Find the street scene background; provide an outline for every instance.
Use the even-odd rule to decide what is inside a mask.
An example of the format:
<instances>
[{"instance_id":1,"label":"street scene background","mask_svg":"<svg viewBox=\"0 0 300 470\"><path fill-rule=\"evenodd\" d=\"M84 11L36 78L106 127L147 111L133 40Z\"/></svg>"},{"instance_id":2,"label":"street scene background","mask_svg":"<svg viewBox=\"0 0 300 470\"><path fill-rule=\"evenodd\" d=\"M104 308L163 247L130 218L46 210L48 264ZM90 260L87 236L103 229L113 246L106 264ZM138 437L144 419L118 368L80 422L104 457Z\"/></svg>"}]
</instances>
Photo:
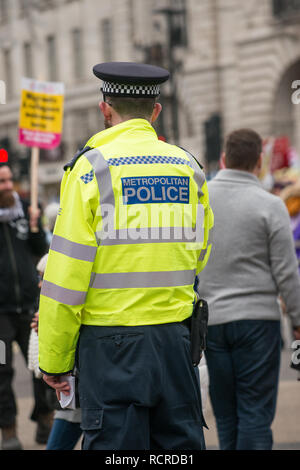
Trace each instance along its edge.
<instances>
[{"instance_id":1,"label":"street scene background","mask_svg":"<svg viewBox=\"0 0 300 470\"><path fill-rule=\"evenodd\" d=\"M91 136L105 127L98 106L101 97L99 82L92 72L92 67L97 63L111 61L132 61L149 63L167 68L171 74L171 80L162 87L160 99L164 110L155 127L160 138L188 149L204 166L208 179L217 172L224 136L236 128L249 127L261 134L265 142L265 163L263 175L267 189L272 189L273 183L284 179L283 170L299 168L300 140L300 0L294 0L200 0L59 0L0 0L0 79L6 88L5 100L0 99L0 146L8 151L14 170L16 186L20 193L26 196L30 194L29 178L31 158L31 148L19 143L19 127L22 79L27 78L63 84L65 90L63 125L60 145L52 149L40 148L39 183L39 199L44 205L58 200L63 167ZM293 171L287 177L294 178Z\"/></svg>"},{"instance_id":2,"label":"street scene background","mask_svg":"<svg viewBox=\"0 0 300 470\"><path fill-rule=\"evenodd\" d=\"M165 111L155 127L160 138L188 149L203 165L208 179L213 178L220 166L220 157L224 137L235 128L250 127L260 133L264 140L264 164L262 178L265 189L276 192L283 188L288 182L300 180L300 0L109 0L0 0L0 147L6 150L15 175L15 186L21 196L30 197L30 176L31 148L20 144L18 137L22 77L63 83L65 88L63 126L60 145L53 149L40 149L38 174L38 196L43 208L59 199L59 189L64 166L92 135L105 127L97 105L101 98L98 80L92 75L92 67L97 63L109 61L127 61L146 62L165 67L171 71L171 81L163 87L161 101ZM290 369L291 340L288 325L285 329L285 343L282 352L281 376L276 417L273 425L275 449L300 449L300 386L296 372ZM35 425L29 418L33 402L30 375L17 348L15 352L16 375L14 383L19 409L18 426L20 439L25 449L44 449L34 441ZM205 418L210 429L204 432L208 449L218 449L214 417L208 400Z\"/></svg>"}]
</instances>

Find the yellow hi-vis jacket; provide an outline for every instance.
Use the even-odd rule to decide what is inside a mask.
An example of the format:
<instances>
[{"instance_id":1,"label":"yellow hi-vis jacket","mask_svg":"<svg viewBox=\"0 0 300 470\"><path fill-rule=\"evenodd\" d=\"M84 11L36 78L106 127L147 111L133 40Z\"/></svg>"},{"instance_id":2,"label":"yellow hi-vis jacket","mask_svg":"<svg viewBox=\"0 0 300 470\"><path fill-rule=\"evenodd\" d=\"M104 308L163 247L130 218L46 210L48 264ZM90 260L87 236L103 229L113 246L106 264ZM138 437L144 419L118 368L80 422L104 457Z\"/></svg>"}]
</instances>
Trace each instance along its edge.
<instances>
[{"instance_id":1,"label":"yellow hi-vis jacket","mask_svg":"<svg viewBox=\"0 0 300 470\"><path fill-rule=\"evenodd\" d=\"M39 365L41 370L49 374L61 374L73 370L75 351L81 325L114 326L150 325L182 321L191 316L195 297L193 287L196 275L204 268L210 254L209 231L213 225L213 214L210 208L205 176L195 159L182 149L159 140L151 124L144 119L132 119L100 132L86 144L92 148L79 157L65 172L61 186L60 210L57 218L41 291L39 325Z\"/></svg>"}]
</instances>

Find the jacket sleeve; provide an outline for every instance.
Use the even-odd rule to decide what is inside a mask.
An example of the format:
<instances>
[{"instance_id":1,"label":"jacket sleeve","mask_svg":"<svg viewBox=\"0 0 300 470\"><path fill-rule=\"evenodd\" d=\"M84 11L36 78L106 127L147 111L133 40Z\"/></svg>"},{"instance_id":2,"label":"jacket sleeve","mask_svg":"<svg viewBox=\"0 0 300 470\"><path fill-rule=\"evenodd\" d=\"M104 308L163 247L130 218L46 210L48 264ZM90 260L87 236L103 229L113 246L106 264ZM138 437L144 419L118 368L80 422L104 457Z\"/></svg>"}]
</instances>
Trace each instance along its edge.
<instances>
[{"instance_id":1,"label":"jacket sleeve","mask_svg":"<svg viewBox=\"0 0 300 470\"><path fill-rule=\"evenodd\" d=\"M204 269L209 259L210 254L212 246L212 235L214 223L214 215L209 202L209 195L208 191L207 182L205 181L202 187L203 194L200 199L200 204L204 207L203 227L204 237L203 244L198 261L197 271L197 275Z\"/></svg>"},{"instance_id":2,"label":"jacket sleeve","mask_svg":"<svg viewBox=\"0 0 300 470\"><path fill-rule=\"evenodd\" d=\"M57 218L50 247L48 259L41 291L39 314L39 366L42 372L50 375L67 373L73 370L75 359L75 353L81 322L81 311L85 303L85 298L89 287L92 269L97 250L97 243L95 235L95 219L99 198L99 193L94 175L92 180L85 182L80 176L91 171L85 158L85 168L80 172L82 165L78 164L72 171L68 170L65 174L62 181L59 214Z\"/></svg>"},{"instance_id":3,"label":"jacket sleeve","mask_svg":"<svg viewBox=\"0 0 300 470\"><path fill-rule=\"evenodd\" d=\"M270 212L269 243L271 269L274 280L286 306L287 312L291 319L293 326L300 326L300 279L298 271L298 266L290 223L288 212L283 202L278 197L278 200Z\"/></svg>"}]
</instances>

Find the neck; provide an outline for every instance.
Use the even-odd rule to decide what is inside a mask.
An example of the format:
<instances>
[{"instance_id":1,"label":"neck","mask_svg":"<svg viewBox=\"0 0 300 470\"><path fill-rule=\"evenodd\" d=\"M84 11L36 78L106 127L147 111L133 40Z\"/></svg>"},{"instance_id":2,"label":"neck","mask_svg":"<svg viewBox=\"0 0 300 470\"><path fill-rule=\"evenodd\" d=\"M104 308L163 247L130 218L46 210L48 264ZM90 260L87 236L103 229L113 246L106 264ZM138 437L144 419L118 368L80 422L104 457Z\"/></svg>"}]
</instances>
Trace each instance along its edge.
<instances>
[{"instance_id":1,"label":"neck","mask_svg":"<svg viewBox=\"0 0 300 470\"><path fill-rule=\"evenodd\" d=\"M117 125L107 128L101 131L90 138L86 144L86 146L93 147L97 147L101 145L104 145L109 142L117 135L130 130L132 126L137 127L141 129L145 132L150 132L153 136L157 137L155 130L147 120L137 118L122 122Z\"/></svg>"},{"instance_id":2,"label":"neck","mask_svg":"<svg viewBox=\"0 0 300 470\"><path fill-rule=\"evenodd\" d=\"M252 172L256 177L259 177L261 171L261 167L260 166L256 166Z\"/></svg>"},{"instance_id":3,"label":"neck","mask_svg":"<svg viewBox=\"0 0 300 470\"><path fill-rule=\"evenodd\" d=\"M152 120L145 117L137 117L139 118L127 115L129 116L124 116L122 117L118 115L116 115L112 120L112 127L119 124L123 123L130 120L137 119L141 119L145 120L151 124Z\"/></svg>"},{"instance_id":4,"label":"neck","mask_svg":"<svg viewBox=\"0 0 300 470\"><path fill-rule=\"evenodd\" d=\"M257 177L259 177L261 170L261 168L256 166L253 170L248 170L241 168L237 168L231 167L233 168L227 167L224 169L240 171L251 174Z\"/></svg>"}]
</instances>

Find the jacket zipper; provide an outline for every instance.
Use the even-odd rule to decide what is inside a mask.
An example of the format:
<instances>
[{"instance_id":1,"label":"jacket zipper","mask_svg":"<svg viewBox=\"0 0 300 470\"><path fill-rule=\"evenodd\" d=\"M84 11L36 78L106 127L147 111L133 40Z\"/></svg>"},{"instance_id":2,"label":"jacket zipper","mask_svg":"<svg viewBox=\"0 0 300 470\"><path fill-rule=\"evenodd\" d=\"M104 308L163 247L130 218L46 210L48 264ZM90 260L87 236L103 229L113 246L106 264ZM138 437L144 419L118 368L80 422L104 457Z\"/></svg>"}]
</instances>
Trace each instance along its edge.
<instances>
[{"instance_id":1,"label":"jacket zipper","mask_svg":"<svg viewBox=\"0 0 300 470\"><path fill-rule=\"evenodd\" d=\"M21 294L18 274L16 260L14 253L10 235L8 227L6 223L3 223L5 236L7 242L8 250L14 275L14 288L16 297L17 307L17 313L21 313L22 312L21 303Z\"/></svg>"}]
</instances>

